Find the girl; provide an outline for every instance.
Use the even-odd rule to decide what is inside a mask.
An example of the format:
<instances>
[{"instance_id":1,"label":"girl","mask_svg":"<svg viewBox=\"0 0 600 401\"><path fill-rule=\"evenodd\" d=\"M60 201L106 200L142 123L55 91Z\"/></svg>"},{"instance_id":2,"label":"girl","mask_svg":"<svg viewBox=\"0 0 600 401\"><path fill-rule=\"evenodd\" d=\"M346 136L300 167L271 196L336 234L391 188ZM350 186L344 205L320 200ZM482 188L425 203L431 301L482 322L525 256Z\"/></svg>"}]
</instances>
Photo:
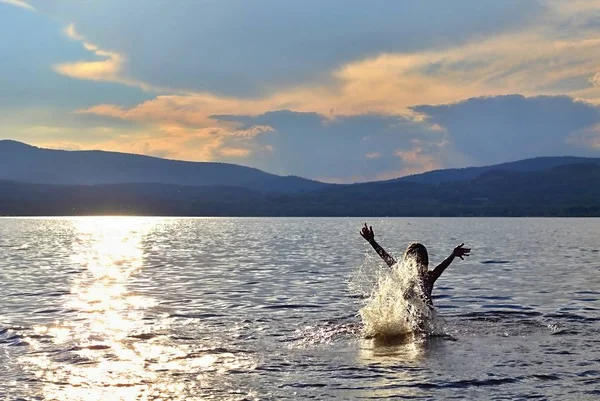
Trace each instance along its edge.
<instances>
[{"instance_id":1,"label":"girl","mask_svg":"<svg viewBox=\"0 0 600 401\"><path fill-rule=\"evenodd\" d=\"M411 243L405 252L404 257L405 260L411 258L415 259L418 267L419 284L425 297L426 304L432 307L433 305L431 294L435 282L456 257L464 260L463 256L469 256L470 248L463 248L464 243L455 248L450 256L432 270L428 270L428 254L425 246L419 243ZM373 229L365 224L360 233L363 238L368 241L378 254L386 263L391 268L397 261L390 255L375 241Z\"/></svg>"}]
</instances>

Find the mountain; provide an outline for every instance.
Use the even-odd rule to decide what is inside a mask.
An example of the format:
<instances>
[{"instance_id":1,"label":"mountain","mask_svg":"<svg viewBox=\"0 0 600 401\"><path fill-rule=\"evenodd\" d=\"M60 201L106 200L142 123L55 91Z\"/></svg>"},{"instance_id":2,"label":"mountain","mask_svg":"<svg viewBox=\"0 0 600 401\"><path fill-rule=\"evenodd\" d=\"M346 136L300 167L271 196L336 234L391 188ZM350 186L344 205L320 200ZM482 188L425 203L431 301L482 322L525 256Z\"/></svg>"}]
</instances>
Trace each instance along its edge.
<instances>
[{"instance_id":1,"label":"mountain","mask_svg":"<svg viewBox=\"0 0 600 401\"><path fill-rule=\"evenodd\" d=\"M282 177L251 168L231 164L186 162L144 156L102 151L67 151L42 149L14 141L0 141L0 215L78 215L111 214L196 216L600 216L600 159L569 157L550 157L531 159L491 166L441 170L385 181L343 185L326 184L292 176Z\"/></svg>"},{"instance_id":2,"label":"mountain","mask_svg":"<svg viewBox=\"0 0 600 401\"><path fill-rule=\"evenodd\" d=\"M0 181L0 215L121 215L222 216L595 216L600 217L600 166L592 162L560 166L540 171L519 172L513 171L489 171L473 179L432 184L401 181L329 186L303 193L267 193L240 187L222 186L187 186L151 183L63 186Z\"/></svg>"},{"instance_id":3,"label":"mountain","mask_svg":"<svg viewBox=\"0 0 600 401\"><path fill-rule=\"evenodd\" d=\"M388 182L404 181L405 182L434 183L469 180L491 171L502 171L525 172L541 171L564 165L577 164L593 164L600 165L600 158L570 157L539 157L537 158L527 159L518 161L480 167L472 167L456 169L451 169L435 170L419 174L388 180Z\"/></svg>"},{"instance_id":4,"label":"mountain","mask_svg":"<svg viewBox=\"0 0 600 401\"><path fill-rule=\"evenodd\" d=\"M5 180L44 184L77 185L117 184L126 183L156 183L189 186L238 186L260 191L289 192L306 192L331 186L323 183L294 176L279 176L267 173L257 169L233 164L210 162L187 162L140 155L101 151L72 151L45 149L10 140L0 140L0 158L2 165L0 172L0 180ZM385 183L402 182L435 183L470 180L490 171L506 171L525 172L540 171L564 165L586 163L600 164L600 158L562 157L543 157L489 166L439 170L383 181Z\"/></svg>"},{"instance_id":5,"label":"mountain","mask_svg":"<svg viewBox=\"0 0 600 401\"><path fill-rule=\"evenodd\" d=\"M524 172L514 171L490 170L472 179L431 183L427 183L399 180L392 182L368 183L335 188L327 188L307 194L305 198L319 194L319 204L324 205L335 205L335 210L339 215L392 216L600 216L600 165L595 163L581 163L564 165L545 170Z\"/></svg>"},{"instance_id":6,"label":"mountain","mask_svg":"<svg viewBox=\"0 0 600 401\"><path fill-rule=\"evenodd\" d=\"M10 140L0 140L0 158L2 165L0 172L0 180L6 180L40 184L85 185L132 183L154 183L195 186L212 186L217 185L238 186L260 191L287 192L302 192L321 188L328 184L293 176L284 177L270 174L254 168L224 163L202 162L186 162L139 155L100 151L69 151L45 149Z\"/></svg>"}]
</instances>

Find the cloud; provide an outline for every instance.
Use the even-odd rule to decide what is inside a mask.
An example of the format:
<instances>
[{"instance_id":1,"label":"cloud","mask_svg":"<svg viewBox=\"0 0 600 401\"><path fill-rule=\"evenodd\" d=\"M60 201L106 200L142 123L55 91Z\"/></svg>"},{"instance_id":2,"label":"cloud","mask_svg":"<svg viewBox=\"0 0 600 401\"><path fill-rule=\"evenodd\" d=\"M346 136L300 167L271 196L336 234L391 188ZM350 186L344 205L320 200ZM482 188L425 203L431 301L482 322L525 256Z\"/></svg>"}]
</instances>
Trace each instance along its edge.
<instances>
[{"instance_id":1,"label":"cloud","mask_svg":"<svg viewBox=\"0 0 600 401\"><path fill-rule=\"evenodd\" d=\"M568 138L568 142L570 145L594 149L600 153L600 123L595 125L584 129L574 133Z\"/></svg>"},{"instance_id":2,"label":"cloud","mask_svg":"<svg viewBox=\"0 0 600 401\"><path fill-rule=\"evenodd\" d=\"M125 61L125 57L117 53L100 49L95 45L89 42L86 42L84 37L75 31L74 24L69 24L65 29L65 34L71 39L82 42L85 49L91 52L103 60L95 61L82 61L71 63L64 63L54 66L54 70L59 73L73 78L97 81L112 81L126 83L119 75L122 71L123 64Z\"/></svg>"},{"instance_id":3,"label":"cloud","mask_svg":"<svg viewBox=\"0 0 600 401\"><path fill-rule=\"evenodd\" d=\"M512 95L506 96L473 98L449 104L415 106L412 112L422 118L376 114L332 117L318 113L281 110L255 115L214 115L209 118L210 126L196 126L158 119L150 124L135 123L127 132L101 131L99 126L86 142L64 138L59 142L64 146L122 151L184 160L233 162L258 168L277 174L292 174L333 182L351 182L393 178L440 168L485 165L540 156L600 156L600 107L564 96L545 96L529 97Z\"/></svg>"},{"instance_id":4,"label":"cloud","mask_svg":"<svg viewBox=\"0 0 600 401\"><path fill-rule=\"evenodd\" d=\"M221 2L191 1L175 6L161 1L147 1L140 4L118 0L95 2L33 0L43 12L65 22L74 22L88 40L127 58L127 65L123 71L124 77L163 88L200 93L209 92L220 96L263 97L285 88L302 86L308 82L323 84L331 79L326 74L342 65L386 53L413 53L422 49L453 47L477 38L488 37L509 30L517 29L544 12L545 6L536 0L507 0L481 5L480 0L456 0L451 3L437 0L423 0L413 4L404 2L347 0L342 4L317 0L266 0L258 2L235 0ZM105 19L97 17L110 15L110 30Z\"/></svg>"},{"instance_id":5,"label":"cloud","mask_svg":"<svg viewBox=\"0 0 600 401\"><path fill-rule=\"evenodd\" d=\"M245 145L254 151L245 161L246 164L281 174L292 174L334 182L351 182L377 179L394 178L402 174L403 170L410 167L412 171L423 171L428 165L425 159L429 160L434 152L439 152L439 146L444 143L443 133L430 130L427 123L414 122L408 118L373 114L358 116L339 117L332 119L322 114L284 110L280 110L256 116L214 116L218 121L223 122L242 124L241 128L259 125L270 126L272 130L255 137ZM416 147L416 141L420 141L421 152L408 163L395 155L395 149L409 152ZM269 148L272 152L264 152Z\"/></svg>"},{"instance_id":6,"label":"cloud","mask_svg":"<svg viewBox=\"0 0 600 401\"><path fill-rule=\"evenodd\" d=\"M54 119L67 119L74 109L101 103L135 104L153 96L135 87L122 85L117 83L106 83L98 81L71 79L54 71L52 67L70 60L95 60L97 56L85 49L80 42L68 38L63 25L42 12L27 12L20 8L0 4L0 47L2 55L0 65L0 112L12 110L9 114L13 116L20 114L26 116L34 109L52 110L51 121L37 122L41 124L52 124Z\"/></svg>"},{"instance_id":7,"label":"cloud","mask_svg":"<svg viewBox=\"0 0 600 401\"><path fill-rule=\"evenodd\" d=\"M100 27L96 15L103 14L113 1L89 4L84 7L67 0L63 6L39 3L47 12L77 21L101 48L116 49L109 51L91 48L102 60L61 65L61 72L76 78L115 81L166 94L193 94L187 101L236 102L246 104L256 115L275 109L289 109L346 115L370 112L396 114L410 105L453 102L473 96L519 93L527 95L556 94L557 88L582 91L581 83L569 84L569 79L593 75L597 68L600 49L597 24L592 23L600 11L597 2L513 1L489 3L483 8L474 0L461 0L450 4L429 0L410 7L383 1L380 7L355 1L345 4L346 18L340 19L337 7L319 2L287 2L285 8L269 1L259 5L224 3L217 8L203 3L187 4L185 14L180 9L151 2L144 4L147 11L134 19L114 17L110 31ZM177 13L177 30L154 18L166 18ZM586 98L600 97L600 91L580 94ZM239 20L244 10L256 20ZM227 24L216 24L215 16L229 19ZM419 20L435 21L439 24L420 24ZM85 41L78 33L70 37ZM314 24L316 14L323 24ZM152 36L144 33L152 25ZM134 7L125 5L121 12Z\"/></svg>"},{"instance_id":8,"label":"cloud","mask_svg":"<svg viewBox=\"0 0 600 401\"><path fill-rule=\"evenodd\" d=\"M479 97L441 105L413 106L412 111L422 117L421 121L406 117L381 114L330 117L317 113L295 112L282 110L255 116L213 116L217 121L242 124L241 129L256 125L270 126L272 130L252 138L245 146L252 149L270 145L276 150L270 155L262 153L251 154L244 160L246 164L282 174L295 174L337 182L348 182L392 178L442 168L486 165L542 156L600 156L600 107L565 96L537 96L508 95L492 97Z\"/></svg>"},{"instance_id":9,"label":"cloud","mask_svg":"<svg viewBox=\"0 0 600 401\"><path fill-rule=\"evenodd\" d=\"M387 178L393 178L411 175L442 168L441 161L439 157L441 155L428 151L421 147L416 147L410 150L396 150L394 154L402 160L405 167L402 170L395 172ZM439 146L443 146L443 144L438 144Z\"/></svg>"},{"instance_id":10,"label":"cloud","mask_svg":"<svg viewBox=\"0 0 600 401\"><path fill-rule=\"evenodd\" d=\"M572 154L577 155L595 155L595 137L588 136L572 139L572 135L600 122L599 108L592 104L565 96L547 96L527 97L520 95L481 97L438 105L411 106L404 117L373 113L353 116L333 116L313 112L275 111L254 115L204 115L211 110L209 103L206 109L192 107L193 103L181 102L181 97L158 98L130 109L108 107L82 111L141 122L150 120L156 126L170 126L173 134L175 127L182 133L212 132L213 138L208 151L202 142L190 142L204 150L203 157L246 164L280 174L294 174L337 182L393 178L439 168L490 164L532 157ZM178 153L174 148L171 154L188 155L187 151ZM219 151L226 148L239 149L244 151Z\"/></svg>"},{"instance_id":11,"label":"cloud","mask_svg":"<svg viewBox=\"0 0 600 401\"><path fill-rule=\"evenodd\" d=\"M77 32L73 23L70 23L64 30L66 36L73 40L82 42L83 48L97 56L101 60L89 61L83 61L60 63L52 68L58 73L72 78L84 80L115 82L129 86L137 87L147 91L160 91L160 89L141 81L129 78L123 74L126 61L126 57L116 52L102 49L96 45L86 40L85 37Z\"/></svg>"},{"instance_id":12,"label":"cloud","mask_svg":"<svg viewBox=\"0 0 600 401\"><path fill-rule=\"evenodd\" d=\"M371 30L378 36L393 32L399 22L383 21L374 26L369 13L385 13L357 2L349 3L347 13L366 26L350 26L348 21L339 21L338 10L314 3L316 9L325 7L324 21L339 22L343 32L366 35L369 47L362 43L326 53L327 57L337 55L319 70L286 83L267 84L268 90L251 90L243 96L224 95L237 92L207 85L212 91L198 91L197 82L217 82L205 68L228 77L228 84L237 82L230 74L251 74L243 78L258 82L256 74L273 73L272 68L291 76L306 63L296 62L293 67L282 69L282 65L297 56L313 57L311 48L302 48L305 53L292 52L295 43L289 44L285 54L273 48L267 54L259 49L271 42L247 44L258 52L221 66L219 60L204 57L199 61L194 58L203 52L201 45L180 49L181 43L170 41L182 33L164 32L164 24L155 24L157 43L137 43L148 35L140 35L153 13L145 13L134 20L116 18L114 31L99 30L89 13L100 4L66 7L43 5L48 12L78 19L91 36L120 50L110 51L101 49L76 32L73 24L68 25L65 33L101 59L60 64L55 67L58 72L74 78L122 83L163 94L132 107L108 103L79 109L79 114L96 115L150 124L170 123L198 128L215 126L211 115L235 114L256 116L274 110L293 110L301 112L314 112L330 117L360 115L371 113L420 118L411 107L416 104L444 104L480 96L495 96L516 93L532 96L540 94L573 93L574 97L600 102L600 87L593 87L588 80L597 70L600 40L596 39L598 27L584 24L597 16L593 1L576 1L569 6L560 2L518 2L520 11L532 18L530 26L520 28L516 23L524 18L502 2L476 8L494 27L486 27L465 16L473 26L463 26L462 17L447 13L445 3L437 3L438 8L419 6L413 9L387 3L381 7L397 8L409 26L417 25L408 17L437 18L445 24L455 24L466 31L446 41L433 42L419 37L416 43L405 43L408 37L403 35L396 45L379 44L367 35ZM280 9L274 3L268 8L254 7L249 12L272 21L274 16L298 7L303 10L307 7L293 2ZM190 15L201 9L208 15L219 11L236 20L230 4L222 4L218 9L203 10L204 5L190 5ZM220 32L221 26L187 23L187 16L182 16L181 29L215 29ZM310 25L314 10L309 9L290 24ZM171 8L164 9L157 3L148 2L148 10L159 9L164 16L176 11ZM450 7L468 10L475 4L468 0L462 0ZM207 38L201 35L176 38L184 43L196 39L203 43ZM284 23L282 34L294 39L298 32L288 30ZM178 71L179 66L200 75L191 77ZM140 44L141 48L121 48L128 41ZM327 35L327 46L333 46L338 37ZM261 34L250 29L240 40ZM114 41L116 37L136 33L127 40ZM147 64L135 65L137 57L147 58ZM188 79L187 85L173 83L180 78ZM179 58L169 54L174 49L180 50ZM490 17L497 14L501 20L491 23ZM215 37L211 46L216 46L223 38ZM218 50L224 53L231 51L227 45ZM248 62L262 64L252 69ZM235 49L248 49L235 44ZM431 129L444 129L432 124ZM556 26L564 28L556 34Z\"/></svg>"},{"instance_id":13,"label":"cloud","mask_svg":"<svg viewBox=\"0 0 600 401\"><path fill-rule=\"evenodd\" d=\"M418 147L408 151L398 150L393 154L403 159L402 160L406 163L410 165L415 165L420 166L420 171L427 171L435 169L440 167L439 163L433 159L430 155L425 156L425 153L423 148Z\"/></svg>"},{"instance_id":14,"label":"cloud","mask_svg":"<svg viewBox=\"0 0 600 401\"><path fill-rule=\"evenodd\" d=\"M250 154L250 150L242 148L241 148L222 147L224 148L219 149L219 152L222 156L227 157L244 157L249 155Z\"/></svg>"},{"instance_id":15,"label":"cloud","mask_svg":"<svg viewBox=\"0 0 600 401\"><path fill-rule=\"evenodd\" d=\"M315 177L322 171L330 172L329 177L338 181L360 178L373 179L391 178L441 168L487 165L509 161L544 156L562 156L567 155L600 157L600 106L565 96L533 96L509 95L504 96L471 98L464 101L439 105L416 106L411 109L425 118L420 121L404 117L394 117L376 114L360 116L339 117L330 121L327 117L302 113L277 112L251 118L237 119L247 124L266 124L274 128L276 135L264 135L256 138L274 144L281 155L278 160L285 160L287 168L293 172L302 171L305 175ZM371 159L364 156L369 153L382 155Z\"/></svg>"},{"instance_id":16,"label":"cloud","mask_svg":"<svg viewBox=\"0 0 600 401\"><path fill-rule=\"evenodd\" d=\"M25 9L34 11L36 9L30 5L26 2L21 0L0 0L0 3L2 3L11 5Z\"/></svg>"},{"instance_id":17,"label":"cloud","mask_svg":"<svg viewBox=\"0 0 600 401\"><path fill-rule=\"evenodd\" d=\"M273 128L268 126L262 125L258 125L256 126L252 126L247 129L243 129L229 132L230 135L234 135L240 137L248 138L252 138L260 134L273 131Z\"/></svg>"},{"instance_id":18,"label":"cloud","mask_svg":"<svg viewBox=\"0 0 600 401\"><path fill-rule=\"evenodd\" d=\"M140 130L119 134L86 137L81 139L74 137L67 139L52 139L46 136L39 135L28 142L42 147L66 149L80 149L114 151L127 153L140 154L170 159L196 161L210 161L217 160L223 157L221 149L226 148L225 153L231 157L240 157L241 151L228 153L229 149L224 145L225 135L218 130L209 129L195 130L179 130L172 127L161 127L157 128Z\"/></svg>"},{"instance_id":19,"label":"cloud","mask_svg":"<svg viewBox=\"0 0 600 401\"><path fill-rule=\"evenodd\" d=\"M411 108L416 112L424 114L427 121L444 127L448 135L449 145L457 161L460 154L463 161L461 167L468 165L483 165L541 156L559 156L571 154L586 156L598 155L589 148L576 148L569 145L574 143L568 139L574 134L597 124L600 120L600 108L592 104L575 100L566 96L550 96L526 97L518 95L474 98L452 104L418 106Z\"/></svg>"},{"instance_id":20,"label":"cloud","mask_svg":"<svg viewBox=\"0 0 600 401\"><path fill-rule=\"evenodd\" d=\"M178 8L149 0L141 13L137 3L116 1L86 2L67 0L59 2L32 2L42 13L19 14L51 16L68 24L64 32L71 46L85 50L45 64L54 65L57 79L73 78L107 90L98 102L87 97L69 118L95 126L122 127L104 136L95 131L80 130L82 139L53 136L68 146L96 147L189 160L219 160L247 164L273 172L343 181L388 178L438 167L459 167L554 154L597 155L597 107L591 103L600 103L598 68L600 49L600 1L587 0L561 1L555 0L490 2L483 6L479 0L439 1L427 0L410 5L406 2L348 0L343 8L334 3L311 0L249 2L188 2ZM109 97L119 87L132 91L138 88L151 92L134 99L132 95ZM111 12L110 30L101 15ZM50 122L36 121L36 126L51 126Z\"/></svg>"},{"instance_id":21,"label":"cloud","mask_svg":"<svg viewBox=\"0 0 600 401\"><path fill-rule=\"evenodd\" d=\"M192 93L185 95L164 95L125 110L116 105L102 105L82 110L87 113L151 121L161 119L198 124L210 124L210 115L231 114L259 115L272 110L287 109L303 112L315 112L332 117L358 115L370 113L411 116L411 106L418 104L444 104L480 96L495 96L518 93L528 96L543 94L572 93L573 97L600 102L600 87L593 87L587 78L596 73L600 51L600 39L574 37L556 38L549 31L553 26L542 26L530 30L504 34L443 49L429 50L412 53L384 53L373 57L350 62L330 71L327 84L309 83L294 87L288 87L263 97L230 97L207 93ZM432 129L441 129L432 125Z\"/></svg>"},{"instance_id":22,"label":"cloud","mask_svg":"<svg viewBox=\"0 0 600 401\"><path fill-rule=\"evenodd\" d=\"M208 94L184 95L162 95L129 108L111 104L103 104L78 110L78 114L87 114L148 123L167 122L198 127L205 127L214 125L215 121L210 117L213 115L228 114L235 110L241 114L260 114L265 111L271 110L278 102L265 100L249 100L221 97Z\"/></svg>"},{"instance_id":23,"label":"cloud","mask_svg":"<svg viewBox=\"0 0 600 401\"><path fill-rule=\"evenodd\" d=\"M104 57L104 60L98 61L83 61L72 63L65 63L56 65L54 70L59 73L73 78L93 80L96 81L115 81L119 82L122 80L118 77L118 73L124 60L121 56L115 53L100 50L99 48L93 51L97 56Z\"/></svg>"},{"instance_id":24,"label":"cloud","mask_svg":"<svg viewBox=\"0 0 600 401\"><path fill-rule=\"evenodd\" d=\"M227 161L237 163L242 163L252 156L260 157L260 153L269 151L253 145L257 136L272 131L272 128L264 126L252 126L239 130L216 127L194 128L176 125L158 125L144 130L137 135L129 135L121 137L117 140L103 144L104 148L180 160L197 161Z\"/></svg>"}]
</instances>

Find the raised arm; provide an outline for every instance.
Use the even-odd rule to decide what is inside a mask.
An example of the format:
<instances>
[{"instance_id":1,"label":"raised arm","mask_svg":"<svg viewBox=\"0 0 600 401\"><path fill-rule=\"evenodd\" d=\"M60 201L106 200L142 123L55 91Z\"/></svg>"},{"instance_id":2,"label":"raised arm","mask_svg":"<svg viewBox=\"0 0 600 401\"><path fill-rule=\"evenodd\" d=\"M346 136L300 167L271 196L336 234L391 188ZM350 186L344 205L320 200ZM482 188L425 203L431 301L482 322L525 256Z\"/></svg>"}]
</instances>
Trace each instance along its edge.
<instances>
[{"instance_id":1,"label":"raised arm","mask_svg":"<svg viewBox=\"0 0 600 401\"><path fill-rule=\"evenodd\" d=\"M469 248L464 248L464 243L463 243L457 247L453 250L452 254L437 266L435 268L432 272L430 278L431 281L434 282L438 279L446 268L451 264L455 257L460 257L461 260L464 260L463 256L469 256L471 249Z\"/></svg>"},{"instance_id":2,"label":"raised arm","mask_svg":"<svg viewBox=\"0 0 600 401\"><path fill-rule=\"evenodd\" d=\"M393 266L397 261L390 255L375 241L374 237L374 233L372 227L367 227L366 222L365 225L362 229L360 233L363 238L368 241L375 250L380 257L384 260L389 267Z\"/></svg>"}]
</instances>

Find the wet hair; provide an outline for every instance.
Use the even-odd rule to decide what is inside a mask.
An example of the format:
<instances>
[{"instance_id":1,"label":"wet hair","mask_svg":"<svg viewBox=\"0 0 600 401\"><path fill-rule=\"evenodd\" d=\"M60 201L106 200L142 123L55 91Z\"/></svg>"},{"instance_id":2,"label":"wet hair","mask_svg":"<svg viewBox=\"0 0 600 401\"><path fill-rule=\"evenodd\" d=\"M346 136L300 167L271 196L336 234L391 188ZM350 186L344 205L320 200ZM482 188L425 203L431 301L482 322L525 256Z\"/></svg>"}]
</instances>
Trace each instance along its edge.
<instances>
[{"instance_id":1,"label":"wet hair","mask_svg":"<svg viewBox=\"0 0 600 401\"><path fill-rule=\"evenodd\" d=\"M429 262L427 249L423 244L417 243L411 243L407 248L404 255L404 259L412 258L416 260L418 266L427 267Z\"/></svg>"}]
</instances>

